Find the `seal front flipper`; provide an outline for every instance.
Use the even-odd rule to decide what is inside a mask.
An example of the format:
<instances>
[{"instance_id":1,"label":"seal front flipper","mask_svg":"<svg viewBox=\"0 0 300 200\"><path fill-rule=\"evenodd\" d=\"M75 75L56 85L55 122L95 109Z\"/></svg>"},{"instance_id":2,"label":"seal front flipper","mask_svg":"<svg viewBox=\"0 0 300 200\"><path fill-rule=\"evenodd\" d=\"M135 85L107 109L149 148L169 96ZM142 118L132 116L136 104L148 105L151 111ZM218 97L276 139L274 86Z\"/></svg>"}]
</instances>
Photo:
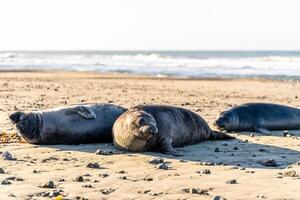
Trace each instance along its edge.
<instances>
[{"instance_id":1,"label":"seal front flipper","mask_svg":"<svg viewBox=\"0 0 300 200\"><path fill-rule=\"evenodd\" d=\"M77 107L69 108L71 109L67 111L66 114L71 114L75 113L87 119L96 119L96 115L94 111L91 109L85 106L75 106Z\"/></svg>"},{"instance_id":2,"label":"seal front flipper","mask_svg":"<svg viewBox=\"0 0 300 200\"><path fill-rule=\"evenodd\" d=\"M254 129L255 131L264 135L271 135L271 132L267 129L263 127L255 127Z\"/></svg>"},{"instance_id":3,"label":"seal front flipper","mask_svg":"<svg viewBox=\"0 0 300 200\"><path fill-rule=\"evenodd\" d=\"M185 155L181 154L173 148L171 144L167 139L163 139L162 143L160 144L162 145L161 148L162 153L169 155L175 156L178 157L183 156Z\"/></svg>"}]
</instances>

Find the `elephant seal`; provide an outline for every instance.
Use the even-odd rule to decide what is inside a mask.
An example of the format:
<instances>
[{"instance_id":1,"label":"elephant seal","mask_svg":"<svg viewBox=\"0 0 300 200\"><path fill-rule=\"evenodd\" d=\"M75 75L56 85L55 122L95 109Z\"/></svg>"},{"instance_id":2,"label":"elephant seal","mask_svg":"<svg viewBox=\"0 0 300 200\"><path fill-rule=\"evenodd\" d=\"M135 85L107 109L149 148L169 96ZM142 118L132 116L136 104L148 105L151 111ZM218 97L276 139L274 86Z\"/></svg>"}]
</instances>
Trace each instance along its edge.
<instances>
[{"instance_id":1,"label":"elephant seal","mask_svg":"<svg viewBox=\"0 0 300 200\"><path fill-rule=\"evenodd\" d=\"M108 142L112 142L112 134L111 132L114 121L127 109L111 104L85 104L81 105L77 105L46 110L30 112L16 112L10 115L9 117L13 124L15 124L18 131L21 135L28 143L37 144L74 144L87 143Z\"/></svg>"},{"instance_id":2,"label":"elephant seal","mask_svg":"<svg viewBox=\"0 0 300 200\"><path fill-rule=\"evenodd\" d=\"M175 156L182 156L172 147L179 147L197 143L205 140L232 139L229 135L211 130L208 125L200 116L193 112L183 108L159 105L139 105L128 110L117 119L113 127L113 141L116 148L135 152L152 151L156 151Z\"/></svg>"},{"instance_id":3,"label":"elephant seal","mask_svg":"<svg viewBox=\"0 0 300 200\"><path fill-rule=\"evenodd\" d=\"M248 103L235 107L234 107L221 113L220 117L217 118L214 123L219 130L236 131L252 131L267 135L271 134L270 130L285 130L300 129L300 109L295 108L282 105L275 104L269 103Z\"/></svg>"}]
</instances>

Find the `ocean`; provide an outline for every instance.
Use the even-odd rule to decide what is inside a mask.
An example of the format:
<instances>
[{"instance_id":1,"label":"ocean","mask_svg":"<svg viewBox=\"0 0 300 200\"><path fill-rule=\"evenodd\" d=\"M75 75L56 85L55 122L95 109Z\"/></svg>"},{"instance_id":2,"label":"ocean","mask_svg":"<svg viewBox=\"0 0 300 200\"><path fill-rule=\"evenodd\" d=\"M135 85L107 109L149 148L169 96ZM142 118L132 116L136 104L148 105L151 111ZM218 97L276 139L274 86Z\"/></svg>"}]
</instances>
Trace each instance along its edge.
<instances>
[{"instance_id":1,"label":"ocean","mask_svg":"<svg viewBox=\"0 0 300 200\"><path fill-rule=\"evenodd\" d=\"M156 76L167 76L187 78L251 77L262 77L286 79L300 79L300 51L8 51L0 51L0 70L60 70L83 71L108 72L116 72L138 74Z\"/></svg>"}]
</instances>

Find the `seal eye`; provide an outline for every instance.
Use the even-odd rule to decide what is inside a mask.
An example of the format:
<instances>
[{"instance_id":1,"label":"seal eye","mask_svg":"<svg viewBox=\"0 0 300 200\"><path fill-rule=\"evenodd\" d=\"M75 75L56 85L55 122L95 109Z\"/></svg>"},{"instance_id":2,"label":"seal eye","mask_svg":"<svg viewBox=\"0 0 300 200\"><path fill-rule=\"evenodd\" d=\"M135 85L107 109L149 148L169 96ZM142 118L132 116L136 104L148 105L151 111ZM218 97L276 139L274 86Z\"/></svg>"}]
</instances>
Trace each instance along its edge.
<instances>
[{"instance_id":1,"label":"seal eye","mask_svg":"<svg viewBox=\"0 0 300 200\"><path fill-rule=\"evenodd\" d=\"M138 123L136 123L140 126L144 125L146 122L144 118L139 118Z\"/></svg>"}]
</instances>

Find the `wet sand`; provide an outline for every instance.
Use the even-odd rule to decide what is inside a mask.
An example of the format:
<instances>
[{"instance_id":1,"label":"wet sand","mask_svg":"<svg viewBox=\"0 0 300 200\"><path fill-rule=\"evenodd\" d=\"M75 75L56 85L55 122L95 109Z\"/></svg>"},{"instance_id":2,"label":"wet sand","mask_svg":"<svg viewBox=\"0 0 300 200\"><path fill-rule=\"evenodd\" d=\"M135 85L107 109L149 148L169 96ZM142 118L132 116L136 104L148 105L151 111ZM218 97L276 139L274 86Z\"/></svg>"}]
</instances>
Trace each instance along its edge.
<instances>
[{"instance_id":1,"label":"wet sand","mask_svg":"<svg viewBox=\"0 0 300 200\"><path fill-rule=\"evenodd\" d=\"M60 193L65 199L74 199L78 197L89 199L211 199L215 196L219 195L227 199L300 199L299 191L300 179L300 131L291 131L297 136L287 137L282 137L280 132L276 132L271 136L265 136L254 133L253 138L248 133L232 133L238 139L226 141L209 141L178 149L185 155L179 158L156 153L126 153L118 151L110 144L59 145L43 146L9 142L0 144L0 152L8 151L17 159L12 161L0 159L0 167L6 172L0 175L0 181L7 180L10 184L0 184L0 199L46 199L53 198ZM12 134L16 132L8 120L8 115L12 112L19 110L26 111L43 109L79 103L107 102L129 107L139 104L167 104L184 107L198 113L212 126L213 120L218 116L219 112L232 106L248 102L271 102L300 107L300 82L294 81L276 81L259 79L193 80L149 77L120 74L100 74L81 72L1 72L0 77L0 129L3 134ZM162 157L168 166L168 170L157 169L155 164L148 163L152 157ZM275 160L279 166L269 167L261 164L270 159ZM112 151L112 155L95 155L97 148L107 152ZM42 188L41 186L52 180L55 188ZM88 163L98 163L101 167L97 169L87 167ZM228 180L236 180L236 184L228 184ZM84 179L80 182L79 175ZM215 152L217 147L219 151Z\"/></svg>"}]
</instances>

